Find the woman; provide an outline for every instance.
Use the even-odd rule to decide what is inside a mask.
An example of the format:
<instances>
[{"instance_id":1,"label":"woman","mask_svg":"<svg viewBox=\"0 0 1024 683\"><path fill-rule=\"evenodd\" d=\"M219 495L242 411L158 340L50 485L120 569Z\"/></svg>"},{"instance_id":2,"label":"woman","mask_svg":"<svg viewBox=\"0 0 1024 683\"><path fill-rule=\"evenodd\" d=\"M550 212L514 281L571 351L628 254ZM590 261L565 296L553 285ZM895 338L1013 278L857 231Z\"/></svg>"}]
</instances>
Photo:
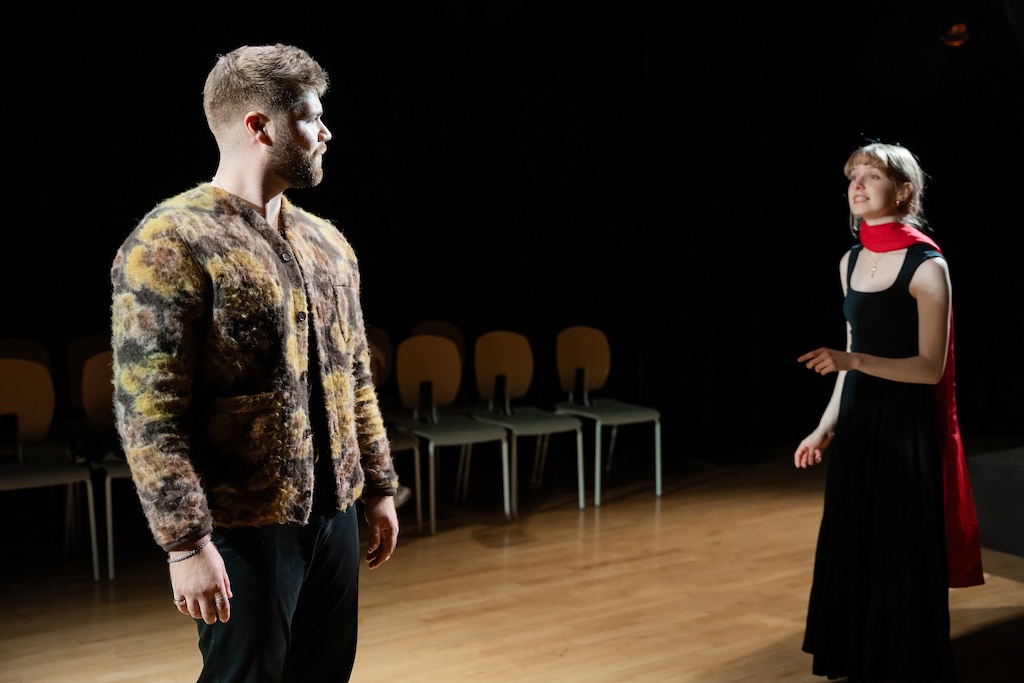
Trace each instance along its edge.
<instances>
[{"instance_id":1,"label":"woman","mask_svg":"<svg viewBox=\"0 0 1024 683\"><path fill-rule=\"evenodd\" d=\"M798 357L807 368L822 375L837 372L835 388L817 427L800 443L793 456L800 469L820 463L827 448L830 455L803 649L813 655L813 674L859 681L955 681L955 671L949 635L948 587L983 584L977 524L956 417L953 378L951 286L948 267L923 218L924 173L913 154L901 146L875 143L856 149L845 163L851 231L860 240L839 261L847 330L847 350L820 348Z\"/></svg>"}]
</instances>

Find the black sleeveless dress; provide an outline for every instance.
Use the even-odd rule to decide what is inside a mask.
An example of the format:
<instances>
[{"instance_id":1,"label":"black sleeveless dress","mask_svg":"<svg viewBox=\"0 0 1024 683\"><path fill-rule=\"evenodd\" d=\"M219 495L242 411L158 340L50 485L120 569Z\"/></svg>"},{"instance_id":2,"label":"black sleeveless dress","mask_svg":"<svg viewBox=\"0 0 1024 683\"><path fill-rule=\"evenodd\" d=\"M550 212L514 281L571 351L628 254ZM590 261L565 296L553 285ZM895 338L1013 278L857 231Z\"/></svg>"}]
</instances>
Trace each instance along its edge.
<instances>
[{"instance_id":1,"label":"black sleeveless dress","mask_svg":"<svg viewBox=\"0 0 1024 683\"><path fill-rule=\"evenodd\" d=\"M851 681L956 681L950 641L941 447L937 426L936 386L895 382L852 371L845 378L835 435L825 455L827 466L823 513L819 533L803 649L813 655L813 674L834 678L849 677ZM918 319L915 299L909 294L909 283L920 263L942 255L928 245L919 244L909 247L899 275L890 289L866 294L848 286L843 311L852 329L852 350L884 357L908 357L918 354ZM850 253L847 283L862 247L857 244Z\"/></svg>"}]
</instances>

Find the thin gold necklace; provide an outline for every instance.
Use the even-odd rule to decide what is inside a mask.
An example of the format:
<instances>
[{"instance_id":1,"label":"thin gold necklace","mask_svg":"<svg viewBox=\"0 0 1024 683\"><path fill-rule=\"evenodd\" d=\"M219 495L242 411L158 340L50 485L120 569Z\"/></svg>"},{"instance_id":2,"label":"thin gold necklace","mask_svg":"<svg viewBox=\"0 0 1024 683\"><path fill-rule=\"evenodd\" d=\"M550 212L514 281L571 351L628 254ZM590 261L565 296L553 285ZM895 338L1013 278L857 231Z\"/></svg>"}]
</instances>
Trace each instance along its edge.
<instances>
[{"instance_id":1,"label":"thin gold necklace","mask_svg":"<svg viewBox=\"0 0 1024 683\"><path fill-rule=\"evenodd\" d=\"M870 278L873 278L877 269L879 263L884 257L891 252L883 252L877 260L869 253L866 250L865 253L869 258L873 264L871 269Z\"/></svg>"}]
</instances>

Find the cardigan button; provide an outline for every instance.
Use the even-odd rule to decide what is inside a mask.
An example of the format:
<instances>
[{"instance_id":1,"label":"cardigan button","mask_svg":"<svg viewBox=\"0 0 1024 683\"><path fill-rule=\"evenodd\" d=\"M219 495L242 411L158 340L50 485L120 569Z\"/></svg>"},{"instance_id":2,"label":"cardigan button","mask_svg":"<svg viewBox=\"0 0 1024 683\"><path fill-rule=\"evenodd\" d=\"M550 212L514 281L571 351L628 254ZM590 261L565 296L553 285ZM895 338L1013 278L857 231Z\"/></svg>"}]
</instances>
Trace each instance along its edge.
<instances>
[{"instance_id":1,"label":"cardigan button","mask_svg":"<svg viewBox=\"0 0 1024 683\"><path fill-rule=\"evenodd\" d=\"M287 252L283 252L280 256L283 262L288 262L292 259L292 255Z\"/></svg>"}]
</instances>

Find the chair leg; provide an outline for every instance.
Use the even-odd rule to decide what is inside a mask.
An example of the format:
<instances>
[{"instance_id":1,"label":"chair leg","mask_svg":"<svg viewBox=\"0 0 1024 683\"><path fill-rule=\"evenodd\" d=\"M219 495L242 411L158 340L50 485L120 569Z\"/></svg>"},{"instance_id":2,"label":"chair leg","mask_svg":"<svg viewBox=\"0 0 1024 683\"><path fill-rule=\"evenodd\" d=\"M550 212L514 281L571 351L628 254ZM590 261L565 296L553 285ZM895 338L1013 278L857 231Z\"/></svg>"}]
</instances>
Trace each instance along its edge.
<instances>
[{"instance_id":1,"label":"chair leg","mask_svg":"<svg viewBox=\"0 0 1024 683\"><path fill-rule=\"evenodd\" d=\"M94 581L100 581L99 558L95 514L93 487L91 481L87 479L84 482L87 494L88 516L92 554L92 560Z\"/></svg>"},{"instance_id":2,"label":"chair leg","mask_svg":"<svg viewBox=\"0 0 1024 683\"><path fill-rule=\"evenodd\" d=\"M468 495L469 471L472 452L472 444L465 444L461 446L459 465L456 476L455 495L455 499L460 502L464 502Z\"/></svg>"},{"instance_id":3,"label":"chair leg","mask_svg":"<svg viewBox=\"0 0 1024 683\"><path fill-rule=\"evenodd\" d=\"M510 482L510 496L511 504L510 511L512 520L518 517L518 439L514 434L510 434L508 438L511 443L509 447L510 453L509 478Z\"/></svg>"},{"instance_id":4,"label":"chair leg","mask_svg":"<svg viewBox=\"0 0 1024 683\"><path fill-rule=\"evenodd\" d=\"M535 492L540 488L542 480L545 463L545 453L542 447L543 441L543 436L538 436L535 446L533 465L531 476L531 490Z\"/></svg>"},{"instance_id":5,"label":"chair leg","mask_svg":"<svg viewBox=\"0 0 1024 683\"><path fill-rule=\"evenodd\" d=\"M422 492L420 452L419 447L413 448L414 466L415 491L416 503L417 527L417 534L422 533L423 525L423 511Z\"/></svg>"},{"instance_id":6,"label":"chair leg","mask_svg":"<svg viewBox=\"0 0 1024 683\"><path fill-rule=\"evenodd\" d=\"M503 476L503 486L504 510L507 522L513 519L511 500L510 466L509 459L509 448L507 439L501 439L501 452Z\"/></svg>"},{"instance_id":7,"label":"chair leg","mask_svg":"<svg viewBox=\"0 0 1024 683\"><path fill-rule=\"evenodd\" d=\"M464 446L460 446L460 454L455 477L454 499L459 500L460 498L464 474L464 470L468 467L467 456Z\"/></svg>"},{"instance_id":8,"label":"chair leg","mask_svg":"<svg viewBox=\"0 0 1024 683\"><path fill-rule=\"evenodd\" d=\"M577 454L578 484L579 508L581 510L585 509L584 450L582 428L576 430Z\"/></svg>"},{"instance_id":9,"label":"chair leg","mask_svg":"<svg viewBox=\"0 0 1024 683\"><path fill-rule=\"evenodd\" d=\"M465 502L468 497L469 474L470 472L471 458L473 449L471 444L467 444L462 447L465 454L465 466L463 470L463 478L461 482L461 490L460 501Z\"/></svg>"},{"instance_id":10,"label":"chair leg","mask_svg":"<svg viewBox=\"0 0 1024 683\"><path fill-rule=\"evenodd\" d=\"M433 441L428 441L428 471L430 530L431 535L436 534L436 449Z\"/></svg>"},{"instance_id":11,"label":"chair leg","mask_svg":"<svg viewBox=\"0 0 1024 683\"><path fill-rule=\"evenodd\" d=\"M112 476L108 473L105 477L104 487L106 522L107 555L108 565L108 578L112 581L115 577L114 552L113 524L112 511Z\"/></svg>"},{"instance_id":12,"label":"chair leg","mask_svg":"<svg viewBox=\"0 0 1024 683\"><path fill-rule=\"evenodd\" d=\"M78 527L77 503L78 499L76 483L66 485L65 536L64 542L65 552L69 552L75 546L74 542ZM98 544L96 530L93 488L90 480L87 478L81 481L86 491L86 501L90 534L90 540L94 581L100 581L99 567Z\"/></svg>"},{"instance_id":13,"label":"chair leg","mask_svg":"<svg viewBox=\"0 0 1024 683\"><path fill-rule=\"evenodd\" d=\"M71 483L66 486L65 499L65 522L64 551L66 555L70 553L75 544L74 542L78 529L77 515L76 513L77 507L76 484Z\"/></svg>"},{"instance_id":14,"label":"chair leg","mask_svg":"<svg viewBox=\"0 0 1024 683\"><path fill-rule=\"evenodd\" d=\"M540 489L542 483L544 471L546 467L546 460L550 439L550 434L543 434L537 436L531 485L533 490L536 491Z\"/></svg>"},{"instance_id":15,"label":"chair leg","mask_svg":"<svg viewBox=\"0 0 1024 683\"><path fill-rule=\"evenodd\" d=\"M602 449L601 442L602 424L599 420L595 422L594 457L594 474L595 480L594 503L595 507L600 507L601 491L601 461Z\"/></svg>"},{"instance_id":16,"label":"chair leg","mask_svg":"<svg viewBox=\"0 0 1024 683\"><path fill-rule=\"evenodd\" d=\"M655 457L656 479L656 495L661 498L662 492L662 461L661 438L661 428L660 421L655 421L654 429L655 431Z\"/></svg>"},{"instance_id":17,"label":"chair leg","mask_svg":"<svg viewBox=\"0 0 1024 683\"><path fill-rule=\"evenodd\" d=\"M605 467L606 471L611 471L612 459L616 442L618 427L619 426L615 425L610 428L610 434L607 457Z\"/></svg>"}]
</instances>

